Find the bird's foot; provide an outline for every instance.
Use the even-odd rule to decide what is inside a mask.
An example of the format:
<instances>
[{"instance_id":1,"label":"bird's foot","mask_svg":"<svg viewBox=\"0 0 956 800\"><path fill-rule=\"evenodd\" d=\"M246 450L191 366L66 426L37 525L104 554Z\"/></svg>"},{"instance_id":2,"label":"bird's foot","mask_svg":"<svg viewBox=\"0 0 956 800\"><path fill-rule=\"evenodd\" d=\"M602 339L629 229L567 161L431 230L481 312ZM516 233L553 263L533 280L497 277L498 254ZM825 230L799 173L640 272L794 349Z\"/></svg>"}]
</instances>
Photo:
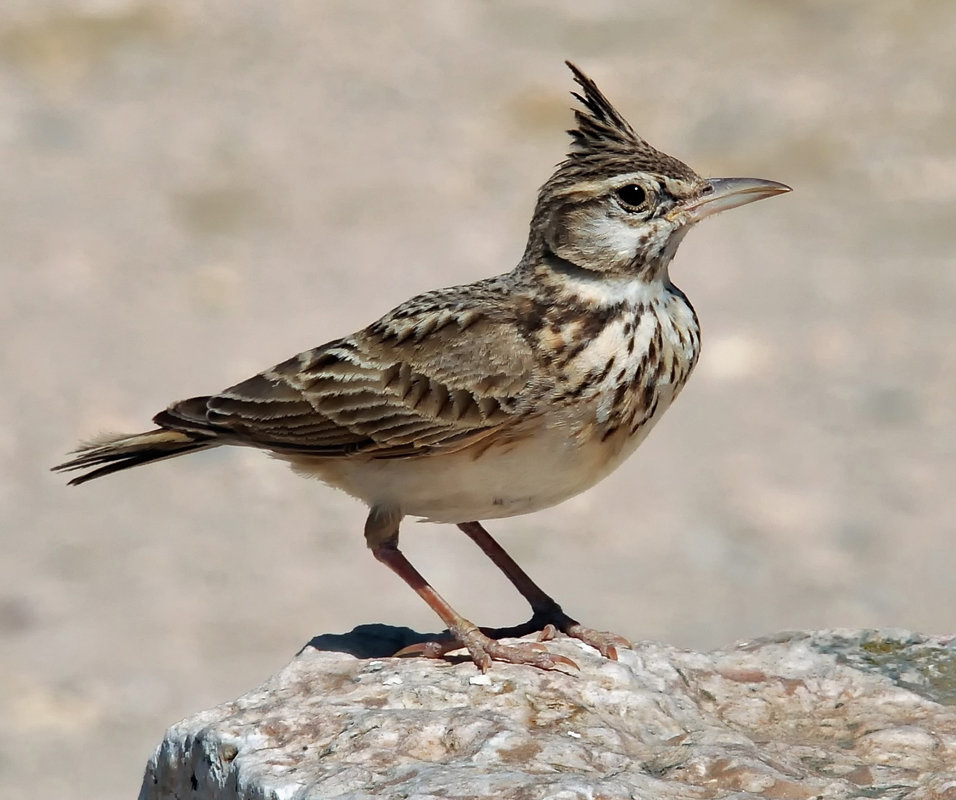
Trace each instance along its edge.
<instances>
[{"instance_id":1,"label":"bird's foot","mask_svg":"<svg viewBox=\"0 0 956 800\"><path fill-rule=\"evenodd\" d=\"M554 638L558 631L572 638L577 639L594 648L603 656L612 660L618 660L618 648L629 649L633 646L628 639L613 633L587 628L568 616L556 604L552 607L536 610L532 618L526 625L539 632L538 641L547 641Z\"/></svg>"},{"instance_id":2,"label":"bird's foot","mask_svg":"<svg viewBox=\"0 0 956 800\"><path fill-rule=\"evenodd\" d=\"M609 632L588 628L577 623L573 623L561 631L568 636L579 640L598 650L601 655L612 660L618 660L618 648L629 649L633 646L631 641L619 635Z\"/></svg>"},{"instance_id":3,"label":"bird's foot","mask_svg":"<svg viewBox=\"0 0 956 800\"><path fill-rule=\"evenodd\" d=\"M516 644L503 644L476 627L472 626L450 630L447 636L434 640L409 646L396 653L397 657L420 656L431 658L442 658L450 652L463 648L467 650L472 660L483 673L487 672L494 661L532 666L540 669L561 671L570 674L579 671L578 665L573 661L563 656L552 653L539 642L520 642Z\"/></svg>"}]
</instances>

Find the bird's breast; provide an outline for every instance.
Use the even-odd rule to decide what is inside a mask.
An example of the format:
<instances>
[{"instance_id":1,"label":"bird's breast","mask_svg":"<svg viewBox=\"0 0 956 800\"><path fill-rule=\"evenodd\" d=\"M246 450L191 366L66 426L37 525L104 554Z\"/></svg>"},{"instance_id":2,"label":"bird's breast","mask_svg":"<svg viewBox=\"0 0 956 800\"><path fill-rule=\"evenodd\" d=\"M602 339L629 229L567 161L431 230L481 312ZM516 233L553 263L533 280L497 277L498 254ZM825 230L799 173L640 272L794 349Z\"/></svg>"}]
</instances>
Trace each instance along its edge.
<instances>
[{"instance_id":1,"label":"bird's breast","mask_svg":"<svg viewBox=\"0 0 956 800\"><path fill-rule=\"evenodd\" d=\"M561 387L557 395L563 399L570 414L577 419L576 435L584 442L594 439L607 443L608 450L628 446L631 451L641 439L633 440L667 408L685 384L698 358L700 341L698 322L693 309L682 295L665 293L660 297L638 305L621 307L614 315L606 315L602 325L576 347L559 372Z\"/></svg>"}]
</instances>

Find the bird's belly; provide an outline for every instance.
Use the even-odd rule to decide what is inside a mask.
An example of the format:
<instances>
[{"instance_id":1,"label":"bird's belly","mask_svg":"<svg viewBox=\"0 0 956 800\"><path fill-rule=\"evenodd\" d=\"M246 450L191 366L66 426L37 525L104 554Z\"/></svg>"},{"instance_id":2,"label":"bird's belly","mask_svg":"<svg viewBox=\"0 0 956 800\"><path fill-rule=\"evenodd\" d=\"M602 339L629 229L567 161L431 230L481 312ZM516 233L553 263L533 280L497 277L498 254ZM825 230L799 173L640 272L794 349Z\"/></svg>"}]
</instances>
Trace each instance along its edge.
<instances>
[{"instance_id":1,"label":"bird's belly","mask_svg":"<svg viewBox=\"0 0 956 800\"><path fill-rule=\"evenodd\" d=\"M598 432L591 434L571 433L566 426L554 425L512 443L470 448L460 452L393 459L294 461L296 471L315 476L372 506L398 507L403 514L434 522L453 523L515 516L551 507L593 486L616 468L642 441L667 405L662 403L658 413L632 435L622 434L603 440Z\"/></svg>"}]
</instances>

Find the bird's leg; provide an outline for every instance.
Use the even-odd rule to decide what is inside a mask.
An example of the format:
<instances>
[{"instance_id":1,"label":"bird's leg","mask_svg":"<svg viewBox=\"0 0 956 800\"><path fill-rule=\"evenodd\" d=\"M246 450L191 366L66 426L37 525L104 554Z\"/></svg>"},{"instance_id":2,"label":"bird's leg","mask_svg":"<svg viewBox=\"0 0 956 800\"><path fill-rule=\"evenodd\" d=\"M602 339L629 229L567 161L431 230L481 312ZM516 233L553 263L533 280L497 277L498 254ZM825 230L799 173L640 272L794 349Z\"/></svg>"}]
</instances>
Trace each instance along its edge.
<instances>
[{"instance_id":1,"label":"bird's leg","mask_svg":"<svg viewBox=\"0 0 956 800\"><path fill-rule=\"evenodd\" d=\"M552 654L539 643L524 643L517 645L505 645L491 638L453 609L423 577L398 548L400 512L376 508L371 513L366 524L366 540L375 558L388 567L418 593L439 616L447 627L451 640L426 643L403 649L398 655L420 654L428 657L439 658L449 651L463 647L467 649L472 659L482 672L486 672L494 661L528 665L544 669L577 669L577 665L563 656Z\"/></svg>"},{"instance_id":2,"label":"bird's leg","mask_svg":"<svg viewBox=\"0 0 956 800\"><path fill-rule=\"evenodd\" d=\"M460 528L504 574L531 606L533 614L530 621L517 629L524 632L541 631L540 640L552 638L555 629L595 647L603 656L616 660L618 647L631 648L629 640L615 634L586 628L563 612L559 604L539 587L483 527L478 521L458 524ZM516 629L510 629L508 634L513 635Z\"/></svg>"}]
</instances>

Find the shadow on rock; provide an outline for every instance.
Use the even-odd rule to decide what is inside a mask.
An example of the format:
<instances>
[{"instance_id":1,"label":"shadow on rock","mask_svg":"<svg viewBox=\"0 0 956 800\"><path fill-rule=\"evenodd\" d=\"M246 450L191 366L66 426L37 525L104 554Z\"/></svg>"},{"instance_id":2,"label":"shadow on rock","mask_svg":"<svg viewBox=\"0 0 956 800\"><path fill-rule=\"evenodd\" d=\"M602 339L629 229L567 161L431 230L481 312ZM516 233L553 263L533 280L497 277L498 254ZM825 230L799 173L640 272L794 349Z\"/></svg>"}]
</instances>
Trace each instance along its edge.
<instances>
[{"instance_id":1,"label":"shadow on rock","mask_svg":"<svg viewBox=\"0 0 956 800\"><path fill-rule=\"evenodd\" d=\"M298 655L310 648L320 651L345 653L362 659L391 657L400 650L411 645L440 639L442 635L433 633L420 633L405 627L398 627L377 623L358 625L348 633L336 634L328 633L315 636L299 651Z\"/></svg>"}]
</instances>

